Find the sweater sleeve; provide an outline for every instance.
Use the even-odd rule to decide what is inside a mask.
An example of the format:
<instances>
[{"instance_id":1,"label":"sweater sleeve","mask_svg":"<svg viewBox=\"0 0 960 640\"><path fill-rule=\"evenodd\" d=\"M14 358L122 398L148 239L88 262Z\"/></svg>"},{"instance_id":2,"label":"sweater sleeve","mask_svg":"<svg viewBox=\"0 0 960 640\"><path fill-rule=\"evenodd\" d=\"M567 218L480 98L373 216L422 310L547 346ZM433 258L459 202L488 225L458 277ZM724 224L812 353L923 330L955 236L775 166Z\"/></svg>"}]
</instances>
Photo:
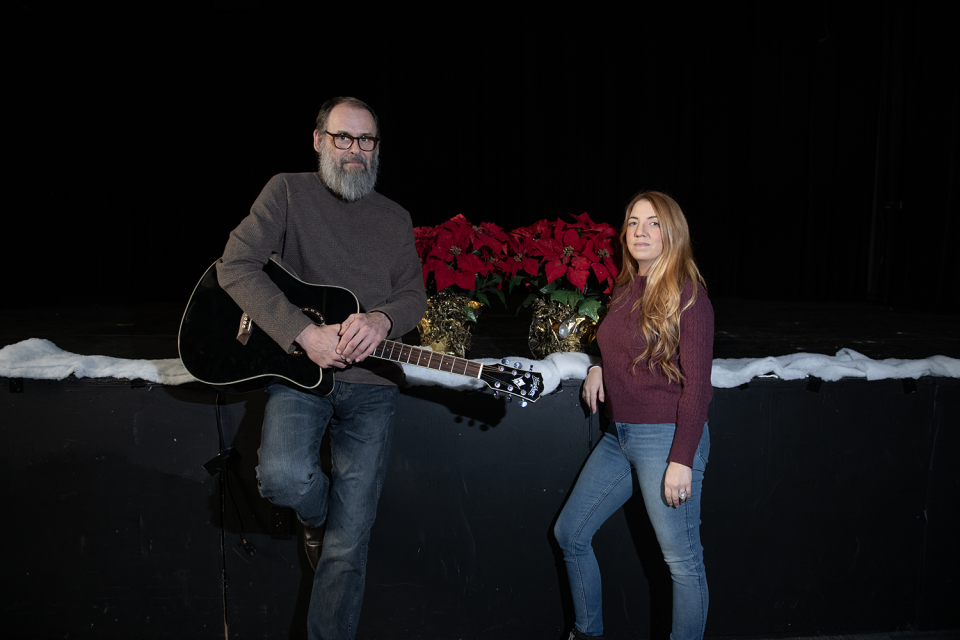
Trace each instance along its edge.
<instances>
[{"instance_id":1,"label":"sweater sleeve","mask_svg":"<svg viewBox=\"0 0 960 640\"><path fill-rule=\"evenodd\" d=\"M407 224L406 238L398 238L402 245L398 255L399 257L391 275L392 292L386 301L369 310L384 313L391 320L391 329L387 339L396 339L415 328L422 318L427 308L427 302L423 280L423 273L416 249L412 224Z\"/></svg>"},{"instance_id":2,"label":"sweater sleeve","mask_svg":"<svg viewBox=\"0 0 960 640\"><path fill-rule=\"evenodd\" d=\"M692 468L694 457L702 435L712 395L711 375L713 354L714 320L713 309L704 289L698 285L696 302L680 316L680 365L685 377L677 411L676 429L669 459Z\"/></svg>"},{"instance_id":3,"label":"sweater sleeve","mask_svg":"<svg viewBox=\"0 0 960 640\"><path fill-rule=\"evenodd\" d=\"M217 271L220 285L253 320L261 328L289 353L293 350L295 337L312 322L292 303L262 269L273 253L282 254L287 214L287 185L282 175L277 175L269 181L251 208L250 214L231 233Z\"/></svg>"}]
</instances>

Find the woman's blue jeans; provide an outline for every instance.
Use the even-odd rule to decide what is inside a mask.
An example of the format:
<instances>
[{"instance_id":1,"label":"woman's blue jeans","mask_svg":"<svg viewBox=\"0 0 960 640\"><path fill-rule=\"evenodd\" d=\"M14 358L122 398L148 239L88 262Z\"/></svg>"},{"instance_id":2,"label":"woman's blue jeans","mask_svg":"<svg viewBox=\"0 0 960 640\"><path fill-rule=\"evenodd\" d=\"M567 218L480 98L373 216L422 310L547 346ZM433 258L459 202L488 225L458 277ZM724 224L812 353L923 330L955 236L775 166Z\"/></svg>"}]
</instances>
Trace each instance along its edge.
<instances>
[{"instance_id":1,"label":"woman's blue jeans","mask_svg":"<svg viewBox=\"0 0 960 640\"><path fill-rule=\"evenodd\" d=\"M399 394L397 387L337 382L329 396L321 397L277 384L269 386L257 472L260 494L276 504L293 508L304 523L313 527L327 523L322 553L315 575L308 617L308 635L313 640L349 640L354 638L363 597L368 541L384 479L392 438L396 405ZM329 479L318 464L320 443L329 422L332 469Z\"/></svg>"},{"instance_id":2,"label":"woman's blue jeans","mask_svg":"<svg viewBox=\"0 0 960 640\"><path fill-rule=\"evenodd\" d=\"M592 547L592 538L601 525L632 496L631 466L635 469L647 512L672 577L673 593L672 640L700 640L703 636L708 607L708 592L699 533L701 494L704 472L709 452L709 432L706 424L694 461L691 496L677 508L668 506L664 498L662 485L675 429L675 424L640 424L616 423L617 435L606 433L588 459L555 525L554 533L563 552L574 603L577 627L583 634L603 635L601 575Z\"/></svg>"}]
</instances>

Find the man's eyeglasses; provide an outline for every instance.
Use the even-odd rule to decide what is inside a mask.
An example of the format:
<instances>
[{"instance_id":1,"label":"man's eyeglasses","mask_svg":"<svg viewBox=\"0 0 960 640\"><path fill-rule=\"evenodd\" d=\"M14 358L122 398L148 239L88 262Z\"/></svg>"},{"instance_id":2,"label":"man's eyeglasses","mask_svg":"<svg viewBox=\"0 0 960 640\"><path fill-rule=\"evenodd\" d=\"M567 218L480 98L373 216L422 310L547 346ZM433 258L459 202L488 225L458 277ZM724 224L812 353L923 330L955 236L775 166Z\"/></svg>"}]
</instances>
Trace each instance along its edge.
<instances>
[{"instance_id":1,"label":"man's eyeglasses","mask_svg":"<svg viewBox=\"0 0 960 640\"><path fill-rule=\"evenodd\" d=\"M378 145L380 138L371 136L363 136L355 137L345 133L341 133L335 134L325 131L326 134L332 137L336 148L344 150L350 149L356 140L360 150L368 152L373 151Z\"/></svg>"}]
</instances>

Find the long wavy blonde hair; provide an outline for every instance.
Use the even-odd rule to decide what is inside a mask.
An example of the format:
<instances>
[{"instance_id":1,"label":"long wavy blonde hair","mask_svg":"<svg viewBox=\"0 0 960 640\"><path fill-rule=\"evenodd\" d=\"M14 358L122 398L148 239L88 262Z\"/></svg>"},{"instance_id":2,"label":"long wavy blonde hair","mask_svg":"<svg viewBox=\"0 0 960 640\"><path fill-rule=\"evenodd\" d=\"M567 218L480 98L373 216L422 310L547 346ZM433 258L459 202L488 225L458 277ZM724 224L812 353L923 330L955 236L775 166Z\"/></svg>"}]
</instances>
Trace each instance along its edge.
<instances>
[{"instance_id":1,"label":"long wavy blonde hair","mask_svg":"<svg viewBox=\"0 0 960 640\"><path fill-rule=\"evenodd\" d=\"M651 372L658 367L670 382L680 382L685 379L676 362L679 346L680 315L695 303L697 295L697 281L706 288L705 282L694 261L687 222L680 207L673 198L659 191L644 191L636 195L627 206L623 224L619 237L622 255L622 268L616 282L615 304L620 302L639 271L638 263L629 252L627 239L629 219L633 208L639 201L647 200L657 214L663 247L661 255L648 270L646 286L643 295L633 302L631 310L639 309L638 334L644 337L646 344L644 351L633 362L633 368L645 360ZM691 298L681 307L681 293L688 280L694 283Z\"/></svg>"}]
</instances>

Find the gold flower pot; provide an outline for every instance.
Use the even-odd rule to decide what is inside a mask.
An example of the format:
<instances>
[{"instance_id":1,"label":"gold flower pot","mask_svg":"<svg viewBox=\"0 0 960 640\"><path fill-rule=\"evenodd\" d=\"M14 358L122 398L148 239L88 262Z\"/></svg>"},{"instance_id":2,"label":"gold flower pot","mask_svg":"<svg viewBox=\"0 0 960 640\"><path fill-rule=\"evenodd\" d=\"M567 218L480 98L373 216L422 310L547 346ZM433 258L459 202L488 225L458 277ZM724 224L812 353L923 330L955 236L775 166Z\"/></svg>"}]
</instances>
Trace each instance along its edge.
<instances>
[{"instance_id":1,"label":"gold flower pot","mask_svg":"<svg viewBox=\"0 0 960 640\"><path fill-rule=\"evenodd\" d=\"M532 305L533 317L530 327L528 342L529 348L535 359L542 359L551 353L564 352L584 352L596 338L597 322L590 317L578 314L569 306L556 301L542 298L534 301Z\"/></svg>"},{"instance_id":2,"label":"gold flower pot","mask_svg":"<svg viewBox=\"0 0 960 640\"><path fill-rule=\"evenodd\" d=\"M481 303L465 296L456 294L449 289L444 289L428 298L428 308L423 318L418 325L418 329L422 346L429 346L432 350L464 358L471 345L472 322L468 320L465 308L471 308L475 317L479 316Z\"/></svg>"}]
</instances>

